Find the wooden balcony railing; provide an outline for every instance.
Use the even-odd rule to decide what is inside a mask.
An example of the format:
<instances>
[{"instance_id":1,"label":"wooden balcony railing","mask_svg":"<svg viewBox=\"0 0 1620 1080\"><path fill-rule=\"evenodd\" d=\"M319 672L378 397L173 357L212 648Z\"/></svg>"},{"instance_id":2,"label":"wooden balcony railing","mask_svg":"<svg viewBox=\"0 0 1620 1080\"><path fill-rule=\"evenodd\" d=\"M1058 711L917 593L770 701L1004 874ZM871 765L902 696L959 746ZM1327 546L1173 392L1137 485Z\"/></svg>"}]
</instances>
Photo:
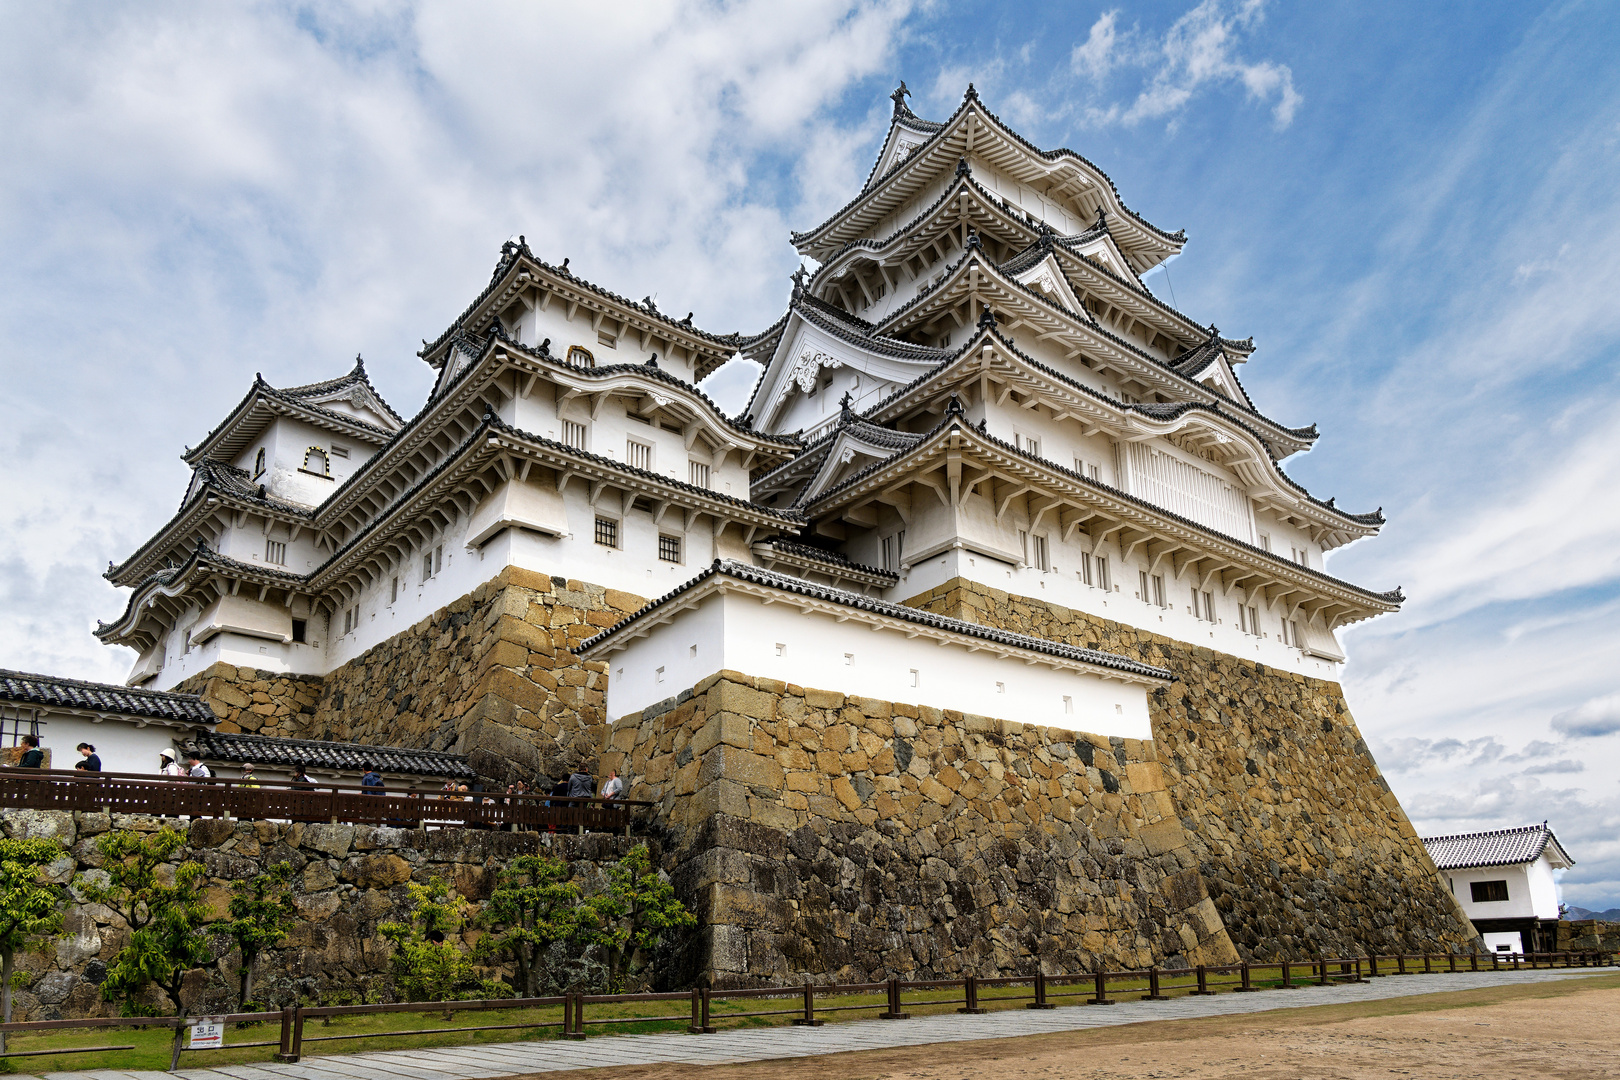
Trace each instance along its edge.
<instances>
[{"instance_id":1,"label":"wooden balcony railing","mask_svg":"<svg viewBox=\"0 0 1620 1080\"><path fill-rule=\"evenodd\" d=\"M306 784L267 780L247 782L223 778L162 778L145 774L0 768L0 808L118 813L162 817L217 818L382 825L405 828L460 827L530 831L553 829L629 832L632 819L652 802L473 792L370 793L357 786Z\"/></svg>"}]
</instances>

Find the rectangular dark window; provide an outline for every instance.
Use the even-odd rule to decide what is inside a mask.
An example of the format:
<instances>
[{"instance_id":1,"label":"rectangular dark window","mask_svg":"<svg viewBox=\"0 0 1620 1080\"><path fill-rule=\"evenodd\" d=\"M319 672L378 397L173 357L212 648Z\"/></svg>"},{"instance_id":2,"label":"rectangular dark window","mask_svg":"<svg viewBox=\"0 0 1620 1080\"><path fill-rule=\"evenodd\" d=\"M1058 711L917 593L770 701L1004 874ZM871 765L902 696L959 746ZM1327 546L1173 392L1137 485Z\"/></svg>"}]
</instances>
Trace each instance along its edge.
<instances>
[{"instance_id":1,"label":"rectangular dark window","mask_svg":"<svg viewBox=\"0 0 1620 1080\"><path fill-rule=\"evenodd\" d=\"M300 619L292 619L292 641L296 643L306 643L307 625L306 620Z\"/></svg>"},{"instance_id":2,"label":"rectangular dark window","mask_svg":"<svg viewBox=\"0 0 1620 1080\"><path fill-rule=\"evenodd\" d=\"M1476 903L1493 902L1506 902L1509 898L1506 880L1474 882L1470 885L1472 901Z\"/></svg>"},{"instance_id":3,"label":"rectangular dark window","mask_svg":"<svg viewBox=\"0 0 1620 1080\"><path fill-rule=\"evenodd\" d=\"M658 556L660 560L676 563L681 562L681 541L679 537L661 534L658 539Z\"/></svg>"},{"instance_id":4,"label":"rectangular dark window","mask_svg":"<svg viewBox=\"0 0 1620 1080\"><path fill-rule=\"evenodd\" d=\"M595 521L595 543L616 548L618 544L618 535L619 531L618 522L612 519L597 517Z\"/></svg>"}]
</instances>

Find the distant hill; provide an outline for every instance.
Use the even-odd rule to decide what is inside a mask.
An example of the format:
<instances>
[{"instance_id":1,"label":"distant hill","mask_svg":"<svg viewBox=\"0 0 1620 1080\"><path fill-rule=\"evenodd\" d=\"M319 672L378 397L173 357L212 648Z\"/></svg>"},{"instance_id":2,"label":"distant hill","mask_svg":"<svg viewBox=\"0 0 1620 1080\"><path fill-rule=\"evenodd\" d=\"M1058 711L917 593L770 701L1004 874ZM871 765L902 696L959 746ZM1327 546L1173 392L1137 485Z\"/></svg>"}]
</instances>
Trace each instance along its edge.
<instances>
[{"instance_id":1,"label":"distant hill","mask_svg":"<svg viewBox=\"0 0 1620 1080\"><path fill-rule=\"evenodd\" d=\"M1612 908L1602 911L1594 911L1570 905L1567 909L1567 918L1571 920L1594 920L1613 922L1620 922L1620 908Z\"/></svg>"}]
</instances>

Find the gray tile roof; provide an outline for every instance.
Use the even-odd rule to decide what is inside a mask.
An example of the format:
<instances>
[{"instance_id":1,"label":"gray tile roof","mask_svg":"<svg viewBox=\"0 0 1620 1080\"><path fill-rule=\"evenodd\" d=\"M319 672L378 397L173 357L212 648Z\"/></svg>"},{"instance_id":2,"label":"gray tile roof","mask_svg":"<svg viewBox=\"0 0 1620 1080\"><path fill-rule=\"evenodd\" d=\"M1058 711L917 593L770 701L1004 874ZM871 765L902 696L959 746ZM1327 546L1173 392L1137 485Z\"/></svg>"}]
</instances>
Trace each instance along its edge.
<instances>
[{"instance_id":1,"label":"gray tile roof","mask_svg":"<svg viewBox=\"0 0 1620 1080\"><path fill-rule=\"evenodd\" d=\"M714 576L723 574L734 579L838 604L884 616L994 642L1011 647L1115 669L1136 675L1169 681L1175 678L1171 671L1109 653L1057 643L1046 639L1013 633L944 616L922 609L899 605L738 562L716 559L708 569L606 630L582 642L574 651L585 656L592 648Z\"/></svg>"},{"instance_id":2,"label":"gray tile roof","mask_svg":"<svg viewBox=\"0 0 1620 1080\"><path fill-rule=\"evenodd\" d=\"M1544 822L1537 825L1475 833L1425 838L1422 842L1439 869L1443 870L1513 865L1535 862L1550 845L1549 860L1556 866L1561 862L1572 867L1575 861L1567 855L1548 825Z\"/></svg>"},{"instance_id":3,"label":"gray tile roof","mask_svg":"<svg viewBox=\"0 0 1620 1080\"><path fill-rule=\"evenodd\" d=\"M133 717L212 725L217 719L211 708L197 695L162 692L0 669L0 700L16 704L64 708Z\"/></svg>"},{"instance_id":4,"label":"gray tile roof","mask_svg":"<svg viewBox=\"0 0 1620 1080\"><path fill-rule=\"evenodd\" d=\"M303 740L243 734L209 733L187 742L187 749L195 748L205 761L233 763L251 762L257 765L330 769L360 772L369 764L386 773L465 779L474 779L478 774L468 765L466 756L431 751L322 740Z\"/></svg>"}]
</instances>

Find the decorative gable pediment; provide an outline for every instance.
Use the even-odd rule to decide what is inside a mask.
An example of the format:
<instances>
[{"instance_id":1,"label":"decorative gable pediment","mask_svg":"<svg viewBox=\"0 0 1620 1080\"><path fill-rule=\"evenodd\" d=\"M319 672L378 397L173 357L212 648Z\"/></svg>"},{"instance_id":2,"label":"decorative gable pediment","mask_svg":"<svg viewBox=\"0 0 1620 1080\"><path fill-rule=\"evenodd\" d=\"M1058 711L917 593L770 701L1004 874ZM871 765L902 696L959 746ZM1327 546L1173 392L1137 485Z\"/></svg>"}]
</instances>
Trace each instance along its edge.
<instances>
[{"instance_id":1,"label":"decorative gable pediment","mask_svg":"<svg viewBox=\"0 0 1620 1080\"><path fill-rule=\"evenodd\" d=\"M810 502L825 492L834 488L856 473L899 452L918 440L920 436L893 431L859 421L854 421L846 424L835 436L817 472L805 486L797 500L801 504Z\"/></svg>"},{"instance_id":2,"label":"decorative gable pediment","mask_svg":"<svg viewBox=\"0 0 1620 1080\"><path fill-rule=\"evenodd\" d=\"M1055 257L1050 255L1015 277L1018 282L1032 289L1072 312L1084 315L1090 321L1094 321L1072 289Z\"/></svg>"}]
</instances>

